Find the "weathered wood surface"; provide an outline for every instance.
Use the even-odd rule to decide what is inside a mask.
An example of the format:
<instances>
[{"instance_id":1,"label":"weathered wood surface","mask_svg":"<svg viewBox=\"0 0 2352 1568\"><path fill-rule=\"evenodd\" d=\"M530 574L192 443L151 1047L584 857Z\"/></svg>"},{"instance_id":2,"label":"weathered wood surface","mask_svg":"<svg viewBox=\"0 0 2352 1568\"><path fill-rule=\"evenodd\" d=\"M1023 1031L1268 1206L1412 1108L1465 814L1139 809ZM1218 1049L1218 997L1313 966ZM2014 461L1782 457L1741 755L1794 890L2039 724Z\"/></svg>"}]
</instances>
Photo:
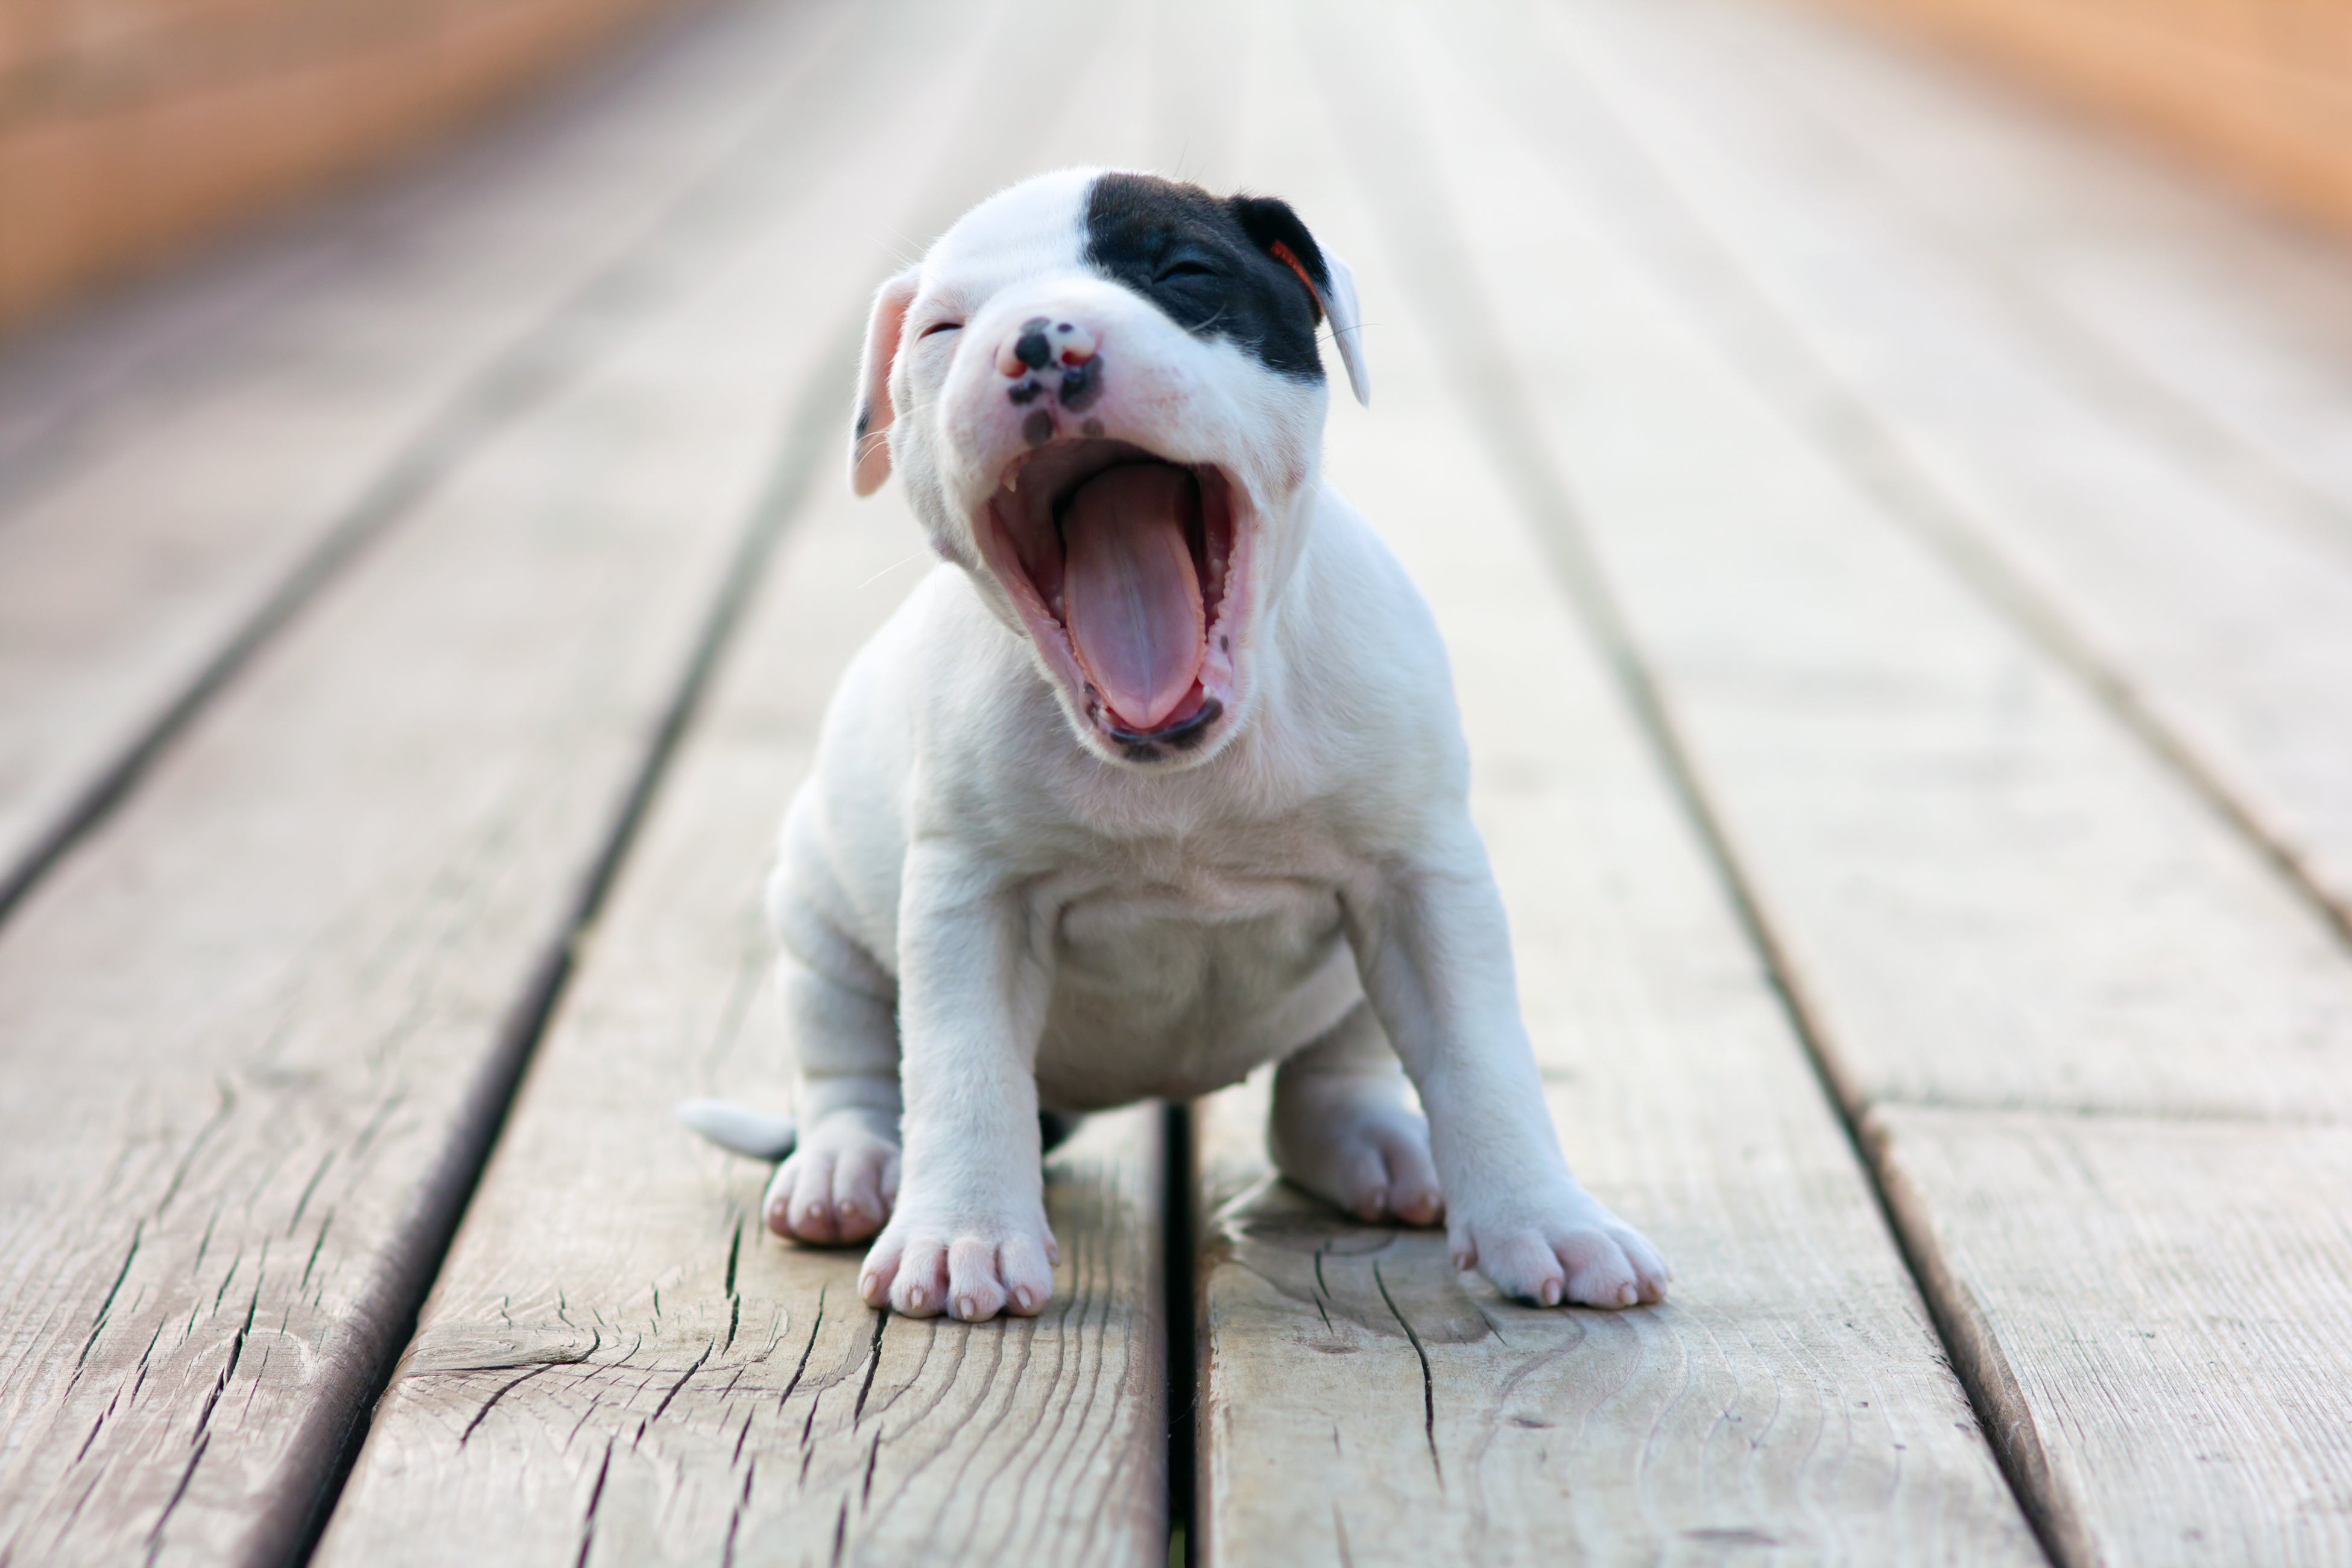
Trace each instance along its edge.
<instances>
[{"instance_id":1,"label":"weathered wood surface","mask_svg":"<svg viewBox=\"0 0 2352 1568\"><path fill-rule=\"evenodd\" d=\"M766 1235L757 1217L765 1169L709 1150L669 1120L667 1105L690 1092L778 1102L790 1074L764 986L773 948L758 902L782 805L808 767L825 702L847 658L931 563L900 501L853 501L835 464L851 388L848 367L817 395L825 416L819 500L797 527L677 762L530 1076L321 1546L324 1564L436 1563L460 1554L506 1563L1011 1562L1160 1564L1167 1555L1167 1389L1159 1111L1145 1108L1093 1120L1048 1163L1048 1210L1065 1256L1045 1315L976 1324L889 1318L863 1305L855 1280L864 1248L800 1248ZM1037 164L1134 143L1137 99L1093 62L1140 57L1135 24L1007 11L982 41L938 50L939 72L894 84L887 118L954 141L961 151L870 188L862 226L878 235L926 235L968 200ZM1020 69L1040 27L1051 31L1076 89L1046 117L998 121L991 83ZM795 308L810 320L857 321L887 255L850 246L851 273L809 280Z\"/></svg>"},{"instance_id":2,"label":"weathered wood surface","mask_svg":"<svg viewBox=\"0 0 2352 1568\"><path fill-rule=\"evenodd\" d=\"M76 0L15 0L0 22L0 321L9 321L244 216L424 142L546 76L655 11L666 0L472 0L466 4L381 0L322 8L301 0L237 0L232 4L132 0L95 8Z\"/></svg>"},{"instance_id":3,"label":"weathered wood surface","mask_svg":"<svg viewBox=\"0 0 2352 1568\"><path fill-rule=\"evenodd\" d=\"M696 266L623 348L512 427L256 660L150 773L142 789L19 908L0 938L0 1034L10 1085L0 1123L0 1546L19 1562L281 1560L298 1549L354 1423L378 1390L499 1119L572 926L743 550L773 521L779 424L797 387L842 376L846 321L811 325L783 278L843 299L869 279L868 255L837 243L845 226L868 213L877 174L936 144L930 130L835 123L830 146L738 198L766 209L755 243ZM843 61L840 92L919 64L943 72L960 29L935 16L929 47ZM787 468L831 454L786 432Z\"/></svg>"},{"instance_id":4,"label":"weathered wood surface","mask_svg":"<svg viewBox=\"0 0 2352 1568\"><path fill-rule=\"evenodd\" d=\"M978 1324L885 1318L857 1298L860 1248L801 1248L765 1234L758 1215L767 1169L710 1150L668 1119L673 1099L704 1092L780 1105L789 1074L766 984L774 949L759 905L764 862L782 802L808 766L826 698L849 654L929 564L900 507L854 502L828 461L821 500L801 522L668 782L533 1067L400 1373L383 1401L318 1561L330 1564L436 1563L459 1556L509 1563L756 1563L958 1561L1158 1562L1165 1557L1165 1424L1157 1112L1098 1118L1050 1163L1049 1211L1065 1257L1045 1316Z\"/></svg>"},{"instance_id":5,"label":"weathered wood surface","mask_svg":"<svg viewBox=\"0 0 2352 1568\"><path fill-rule=\"evenodd\" d=\"M2352 1110L2352 972L2336 934L2250 844L2074 675L1980 595L1880 500L1850 456L1791 420L1740 360L1724 354L1696 285L1646 240L1636 204L1653 177L1614 157L1571 58L1521 51L1493 101L1525 117L1465 112L1438 122L1463 203L1496 205L1472 255L1492 289L1507 286L1504 258L1577 282L1516 297L1510 338L1519 380L1554 451L1698 774L1833 1048L1831 1064L1853 1100L2308 1118ZM1465 26L1460 46L1427 36L1436 81L1461 84L1483 29ZM1496 143L1472 159L1468 123Z\"/></svg>"},{"instance_id":6,"label":"weathered wood surface","mask_svg":"<svg viewBox=\"0 0 2352 1568\"><path fill-rule=\"evenodd\" d=\"M757 1228L758 1169L702 1149L667 1121L681 1092L774 1099L783 1068L764 1014L760 862L840 661L925 566L902 514L837 492L845 343L887 260L998 182L1056 161L1144 162L1289 195L1363 282L1381 402L1334 409L1330 471L1392 535L1445 624L1553 1112L1581 1174L1664 1244L1681 1271L1667 1306L1617 1315L1519 1308L1447 1268L1437 1237L1355 1226L1265 1179L1255 1089L1214 1100L1202 1117L1199 1554L1280 1563L1643 1558L2034 1562L2041 1553L1995 1458L2065 1563L2327 1562L2346 1555L2347 1230L2324 1200L2345 1177L2352 960L2254 838L2330 888L2341 508L2328 289L2230 317L2214 295L2294 267L2222 240L2158 297L2204 301L2207 337L2162 347L2099 280L2107 250L1960 255L1967 182L1920 197L1826 155L1798 110L1893 89L1812 25L1735 14L1772 80L1745 81L1699 5L1454 8L800 6L732 12L594 118L364 216L352 241L265 255L291 294L218 279L191 292L162 359L100 331L48 347L78 392L54 418L0 366L0 451L57 452L0 489L0 624L49 631L0 649L0 758L86 787L369 491L424 463L394 527L303 595L0 934L0 1560L289 1560L472 1193L475 1198L321 1544L326 1562L1159 1560L1165 1520L1159 1131L1149 1112L1099 1121L1053 1167L1062 1294L1045 1320L977 1326L882 1319L855 1300L856 1254L784 1247ZM93 723L59 730L8 669L77 680ZM2104 207L2087 163L2033 224ZM579 961L519 1098L514 1076L573 952ZM1966 166L1965 126L1891 121ZM14 609L73 581L78 624ZM1921 483L1951 502L1945 531L1903 509ZM584 932L581 898L619 854L617 881ZM1870 1185L1874 1173L1927 1291L1924 1306ZM2309 346L2260 341L2309 306Z\"/></svg>"},{"instance_id":7,"label":"weathered wood surface","mask_svg":"<svg viewBox=\"0 0 2352 1568\"><path fill-rule=\"evenodd\" d=\"M342 267L287 280L292 298L237 331L197 331L161 364L153 353L97 376L115 388L79 411L84 430L50 428L8 462L37 467L0 490L0 908L5 906L168 728L357 552L402 521L526 414L612 353L686 282L752 239L770 213L758 190L806 176L805 150L841 105L821 57L843 28L832 6L790 6L738 13L731 27L698 30L604 96L609 117L554 127L509 153L331 222ZM14 388L27 404L73 373L59 344L40 383ZM103 361L113 345L96 331L87 353Z\"/></svg>"},{"instance_id":8,"label":"weathered wood surface","mask_svg":"<svg viewBox=\"0 0 2352 1568\"><path fill-rule=\"evenodd\" d=\"M2352 287L2338 242L2289 226L2248 222L2243 208L2198 178L2056 116L2021 113L2014 96L1987 89L1979 72L1907 50L1889 50L1837 25L1792 26L1794 12L1685 4L1639 13L1671 26L1664 48L1642 50L1623 65L1664 86L1718 93L1703 110L1737 117L1757 159L1829 198L1841 189L1874 193L1882 222L1939 240L1947 264L1973 274L2047 331L2041 343L2053 371L2117 399L2284 504L2298 489L2307 512L2342 514L2352 502L2352 454L2341 434L2352 415ZM1759 68L1727 76L1720 69L1726 53L1743 54Z\"/></svg>"},{"instance_id":9,"label":"weathered wood surface","mask_svg":"<svg viewBox=\"0 0 2352 1568\"><path fill-rule=\"evenodd\" d=\"M2345 1346L2352 1342L2352 1227L2339 1197L2352 1184L2352 1130L2018 1113L1990 1115L1892 1106L1872 1114L1868 1133L1881 1151L1889 1197L1908 1229L1933 1239L1931 1285L1972 1306L1955 1350L2020 1417L2014 1439L2030 1466L2046 1468L2054 1535L2075 1563L2208 1564L2340 1563L2352 1558L2352 1384Z\"/></svg>"},{"instance_id":10,"label":"weathered wood surface","mask_svg":"<svg viewBox=\"0 0 2352 1568\"><path fill-rule=\"evenodd\" d=\"M1653 164L1658 194L1727 264L1704 305L1751 369L1886 500L2252 823L2352 929L2352 278L2296 280L2285 246L2225 242L2250 225L2209 206L2204 242L2182 215L2129 249L2168 282L2159 309L2132 308L2134 262L2111 260L2122 240L2051 211L2156 205L2129 184L2112 203L2062 135L1999 135L1976 116L1929 113L1922 70L1882 60L1875 74L1808 29L1761 25L1750 7L1704 7L1666 19L1649 8L1568 10L1579 73ZM2301 353L2268 341L2309 336Z\"/></svg>"},{"instance_id":11,"label":"weathered wood surface","mask_svg":"<svg viewBox=\"0 0 2352 1568\"><path fill-rule=\"evenodd\" d=\"M1864 1173L1687 823L1475 428L1485 411L1465 395L1502 311L1431 289L1388 214L1368 210L1358 191L1393 188L1412 224L1453 224L1362 123L1378 112L1411 137L1421 108L1394 88L1391 46L1356 41L1317 67L1307 24L1275 24L1276 68L1311 87L1253 138L1258 164L1358 273L1380 394L1371 413L1334 412L1328 464L1335 483L1363 503L1429 596L1448 642L1474 757L1475 806L1508 902L1528 1016L1569 1157L1589 1184L1664 1247L1678 1274L1665 1306L1620 1313L1532 1309L1449 1267L1442 1234L1361 1226L1270 1179L1262 1148L1263 1086L1216 1096L1202 1110L1199 1540L1210 1562L1242 1564L1628 1562L1776 1554L1787 1561L2031 1563L2042 1558L1938 1347Z\"/></svg>"},{"instance_id":12,"label":"weathered wood surface","mask_svg":"<svg viewBox=\"0 0 2352 1568\"><path fill-rule=\"evenodd\" d=\"M2322 1147L2352 1085L2352 961L2325 915L2298 895L2261 847L1890 506L1882 479L1825 438L1718 308L1723 291L1756 286L1707 269L1738 266L1738 253L1671 242L1673 186L1599 96L1604 89L1547 28L1516 24L1565 18L1579 26L1632 10L1506 11L1514 30L1462 25L1422 33L1431 96L1455 110L1431 120L1458 199L1482 216L1463 267L1492 292L1540 268L1552 285L1517 290L1505 383L1531 400L1579 506L1552 519L1597 575L1622 664L1654 701L1832 1077L1858 1117L1949 1339L2046 1539L2067 1563L2328 1562L2340 1557L2340 1501L2352 1478L2340 1439L2312 1435L2339 1419L2313 1390L2352 1384L2352 1359L2323 1314L2277 1365L2246 1347L2250 1258L2308 1271L2315 1291L2340 1283L2341 1220L2325 1202L2252 1201L2267 1179L2327 1191L2326 1155L2294 1176L2210 1151ZM2182 1364L2245 1369L2190 1380L2168 1373L2128 1342L2152 1314ZM2029 1167L2018 1154L2019 1130L2084 1123L2071 1145L2054 1131ZM2100 1288L2057 1258L2071 1245L2099 1258ZM2095 1182L2095 1213L2057 1217Z\"/></svg>"},{"instance_id":13,"label":"weathered wood surface","mask_svg":"<svg viewBox=\"0 0 2352 1568\"><path fill-rule=\"evenodd\" d=\"M2207 166L2281 207L2352 236L2352 17L2332 0L2202 0L2153 6L2129 0L2073 0L2058 5L2032 0L1829 0L1828 7L1911 32L2139 132L2151 142Z\"/></svg>"},{"instance_id":14,"label":"weathered wood surface","mask_svg":"<svg viewBox=\"0 0 2352 1568\"><path fill-rule=\"evenodd\" d=\"M316 355L331 352L319 321L351 329L384 311L444 345L476 336L493 347L501 334L458 310L473 299L459 284L468 269L491 287L514 268L564 278L602 261L775 100L740 90L746 77L788 89L849 12L823 3L766 8L760 23L713 7L666 27L463 142L205 251L159 276L49 321L11 331L0 359L0 504L13 505L35 476L52 485L62 472L151 438L234 375L255 376L290 342ZM457 297L452 321L407 300L422 281ZM756 70L740 47L746 27L765 25ZM575 212L597 226L584 232L562 226L562 215Z\"/></svg>"}]
</instances>

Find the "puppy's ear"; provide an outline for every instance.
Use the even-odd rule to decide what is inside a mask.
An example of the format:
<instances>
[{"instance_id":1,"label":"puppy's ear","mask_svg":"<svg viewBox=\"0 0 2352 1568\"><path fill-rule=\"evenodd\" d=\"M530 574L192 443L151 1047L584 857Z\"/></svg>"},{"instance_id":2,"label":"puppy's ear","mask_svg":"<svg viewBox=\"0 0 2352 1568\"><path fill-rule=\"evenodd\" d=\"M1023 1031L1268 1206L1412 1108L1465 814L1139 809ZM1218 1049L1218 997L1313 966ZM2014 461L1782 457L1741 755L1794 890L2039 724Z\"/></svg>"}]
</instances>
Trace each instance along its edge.
<instances>
[{"instance_id":1,"label":"puppy's ear","mask_svg":"<svg viewBox=\"0 0 2352 1568\"><path fill-rule=\"evenodd\" d=\"M1328 319L1354 395L1360 405L1370 405L1370 379L1361 340L1362 322L1352 273L1341 258L1320 247L1287 203L1276 198L1238 195L1232 199L1233 209L1244 230L1259 248L1290 268L1311 295L1319 317Z\"/></svg>"},{"instance_id":2,"label":"puppy's ear","mask_svg":"<svg viewBox=\"0 0 2352 1568\"><path fill-rule=\"evenodd\" d=\"M887 436L895 416L889 392L889 379L899 348L906 315L918 289L919 269L911 268L885 283L877 292L866 333L850 451L850 476L853 491L860 498L870 495L886 482L892 468Z\"/></svg>"}]
</instances>

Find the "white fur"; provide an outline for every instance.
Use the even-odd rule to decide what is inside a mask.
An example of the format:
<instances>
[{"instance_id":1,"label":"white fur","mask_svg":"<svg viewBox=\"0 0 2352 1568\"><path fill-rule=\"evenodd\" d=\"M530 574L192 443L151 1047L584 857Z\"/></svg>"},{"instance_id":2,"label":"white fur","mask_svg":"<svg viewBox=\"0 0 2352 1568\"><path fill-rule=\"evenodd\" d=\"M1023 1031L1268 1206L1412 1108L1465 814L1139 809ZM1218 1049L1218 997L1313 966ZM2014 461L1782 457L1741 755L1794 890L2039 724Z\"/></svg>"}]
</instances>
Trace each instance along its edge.
<instances>
[{"instance_id":1,"label":"white fur","mask_svg":"<svg viewBox=\"0 0 2352 1568\"><path fill-rule=\"evenodd\" d=\"M1055 1247L1043 1209L1037 1113L1202 1094L1279 1060L1271 1147L1286 1174L1367 1218L1447 1219L1454 1258L1517 1296L1617 1307L1661 1297L1666 1271L1654 1248L1578 1185L1561 1157L1519 1014L1505 912L1466 805L1467 762L1443 648L1425 605L1381 541L1318 477L1326 385L1276 375L1231 344L1189 337L1146 300L1082 265L1087 170L1038 176L976 207L878 299L861 402L887 402L852 464L861 491L898 472L942 562L858 656L831 704L813 776L791 806L770 896L798 1067L801 1142L770 1187L770 1225L809 1241L877 1237L861 1277L867 1300L909 1314L1035 1312L1050 1293ZM1024 439L992 362L1004 334L1037 314L1084 317L1110 369L1098 413L1110 433L1173 460L1220 465L1246 494L1233 653L1216 670L1227 711L1197 750L1170 760L1131 763L1087 718L1081 676L1033 637L988 559L980 519ZM1331 316L1359 393L1366 389L1351 276L1334 258Z\"/></svg>"}]
</instances>

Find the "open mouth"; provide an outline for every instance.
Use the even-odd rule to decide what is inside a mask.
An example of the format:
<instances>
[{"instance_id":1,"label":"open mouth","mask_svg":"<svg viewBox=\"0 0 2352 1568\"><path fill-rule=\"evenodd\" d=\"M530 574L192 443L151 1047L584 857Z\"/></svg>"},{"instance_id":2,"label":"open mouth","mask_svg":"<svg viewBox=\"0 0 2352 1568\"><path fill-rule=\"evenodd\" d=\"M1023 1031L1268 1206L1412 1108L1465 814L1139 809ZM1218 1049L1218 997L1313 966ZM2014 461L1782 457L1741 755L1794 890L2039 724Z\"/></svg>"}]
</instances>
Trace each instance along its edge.
<instances>
[{"instance_id":1,"label":"open mouth","mask_svg":"<svg viewBox=\"0 0 2352 1568\"><path fill-rule=\"evenodd\" d=\"M1197 743L1222 711L1232 687L1231 630L1248 531L1237 524L1236 486L1215 467L1175 464L1124 441L1091 438L1052 444L1024 454L1009 466L989 504L982 549L1050 665L1081 693L1088 719L1132 756L1153 756Z\"/></svg>"}]
</instances>

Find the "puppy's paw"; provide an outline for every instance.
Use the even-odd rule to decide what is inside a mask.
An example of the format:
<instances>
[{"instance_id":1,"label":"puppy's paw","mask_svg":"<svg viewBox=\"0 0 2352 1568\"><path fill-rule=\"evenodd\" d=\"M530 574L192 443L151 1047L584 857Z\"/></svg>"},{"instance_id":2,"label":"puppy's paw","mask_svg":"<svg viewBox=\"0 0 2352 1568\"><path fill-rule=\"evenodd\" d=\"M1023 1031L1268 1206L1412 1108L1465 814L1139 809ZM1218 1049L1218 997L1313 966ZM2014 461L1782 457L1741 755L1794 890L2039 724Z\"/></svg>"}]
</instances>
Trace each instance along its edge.
<instances>
[{"instance_id":1,"label":"puppy's paw","mask_svg":"<svg viewBox=\"0 0 2352 1568\"><path fill-rule=\"evenodd\" d=\"M985 1321L1003 1311L1031 1317L1040 1311L1053 1291L1052 1268L1060 1252L1040 1208L1024 1214L921 1216L902 1208L869 1252L860 1277L860 1292L870 1307L887 1306L904 1316L927 1317L945 1312L966 1321Z\"/></svg>"},{"instance_id":2,"label":"puppy's paw","mask_svg":"<svg viewBox=\"0 0 2352 1568\"><path fill-rule=\"evenodd\" d=\"M892 1212L899 1183L899 1148L873 1112L844 1109L806 1131L794 1152L776 1170L763 1204L766 1225L777 1234L806 1243L834 1244L865 1240L881 1229Z\"/></svg>"},{"instance_id":3,"label":"puppy's paw","mask_svg":"<svg viewBox=\"0 0 2352 1568\"><path fill-rule=\"evenodd\" d=\"M1427 1121L1404 1100L1402 1080L1392 1076L1314 1073L1279 1079L1269 1131L1269 1149L1275 1163L1288 1180L1370 1224L1391 1218L1415 1226L1435 1224L1445 1206L1433 1159Z\"/></svg>"},{"instance_id":4,"label":"puppy's paw","mask_svg":"<svg viewBox=\"0 0 2352 1568\"><path fill-rule=\"evenodd\" d=\"M1673 1274L1662 1256L1645 1237L1578 1187L1566 1194L1536 1203L1506 1203L1479 1213L1466 1213L1459 1204L1448 1237L1455 1268L1476 1268L1504 1293L1549 1306L1563 1303L1613 1309L1662 1301Z\"/></svg>"}]
</instances>

